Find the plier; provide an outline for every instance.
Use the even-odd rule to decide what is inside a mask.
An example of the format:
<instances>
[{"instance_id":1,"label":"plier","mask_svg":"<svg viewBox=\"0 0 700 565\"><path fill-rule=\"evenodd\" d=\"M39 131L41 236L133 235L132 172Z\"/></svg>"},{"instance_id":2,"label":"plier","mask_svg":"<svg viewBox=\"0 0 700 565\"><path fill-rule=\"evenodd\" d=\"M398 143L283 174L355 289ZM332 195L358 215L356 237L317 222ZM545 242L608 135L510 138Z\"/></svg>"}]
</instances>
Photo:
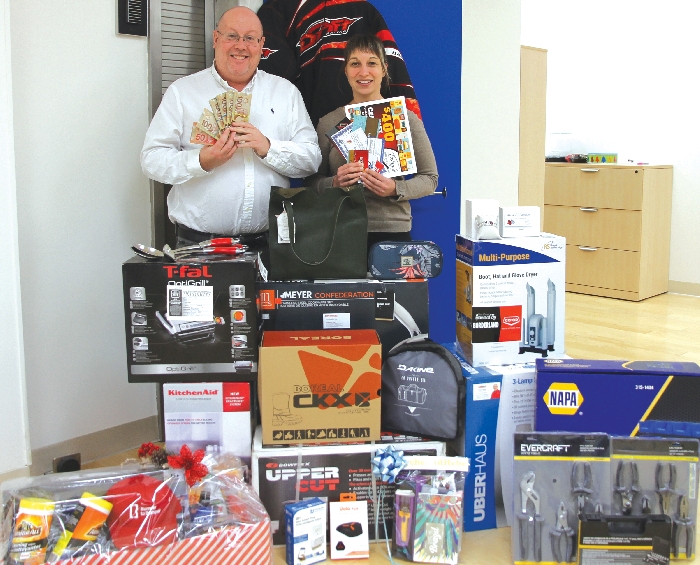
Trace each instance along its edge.
<instances>
[{"instance_id":1,"label":"plier","mask_svg":"<svg viewBox=\"0 0 700 565\"><path fill-rule=\"evenodd\" d=\"M631 515L633 508L634 497L640 492L638 470L636 462L632 461L619 461L616 473L616 483L614 487L614 492L620 495L621 501L621 509L623 515ZM629 467L629 472L625 471ZM629 478L629 482L627 482L626 478Z\"/></svg>"},{"instance_id":2,"label":"plier","mask_svg":"<svg viewBox=\"0 0 700 565\"><path fill-rule=\"evenodd\" d=\"M568 512L562 500L557 510L557 515L555 527L550 532L550 536L552 555L555 562L560 563L567 563L573 560L574 538L574 530L568 525ZM562 539L564 539L564 552L562 555Z\"/></svg>"},{"instance_id":3,"label":"plier","mask_svg":"<svg viewBox=\"0 0 700 565\"><path fill-rule=\"evenodd\" d=\"M694 521L689 515L689 503L687 497L682 495L679 501L679 515L675 522L675 532L673 542L673 550L675 559L679 558L679 551L683 537L682 533L685 533L685 554L687 559L691 559L694 553L694 544L695 538Z\"/></svg>"},{"instance_id":4,"label":"plier","mask_svg":"<svg viewBox=\"0 0 700 565\"><path fill-rule=\"evenodd\" d=\"M520 556L521 560L527 560L529 554L530 542L531 538L533 541L533 547L534 561L539 563L542 559L542 549L541 545L542 537L542 527L544 520L540 513L540 498L538 493L534 489L535 477L535 473L530 471L524 474L520 482L521 500L521 511L518 516L519 524ZM530 514L528 507L528 501L531 502L534 508L534 514Z\"/></svg>"},{"instance_id":5,"label":"plier","mask_svg":"<svg viewBox=\"0 0 700 565\"><path fill-rule=\"evenodd\" d=\"M571 493L577 497L577 507L579 515L584 512L587 497L593 493L591 488L592 482L592 472L590 462L579 462L574 463L572 467L570 480L571 484Z\"/></svg>"},{"instance_id":6,"label":"plier","mask_svg":"<svg viewBox=\"0 0 700 565\"><path fill-rule=\"evenodd\" d=\"M660 461L656 463L655 476L656 491L659 495L662 513L670 516L672 499L675 494L675 487L677 472L675 463L666 462L666 463ZM664 480L668 477L668 481Z\"/></svg>"}]
</instances>

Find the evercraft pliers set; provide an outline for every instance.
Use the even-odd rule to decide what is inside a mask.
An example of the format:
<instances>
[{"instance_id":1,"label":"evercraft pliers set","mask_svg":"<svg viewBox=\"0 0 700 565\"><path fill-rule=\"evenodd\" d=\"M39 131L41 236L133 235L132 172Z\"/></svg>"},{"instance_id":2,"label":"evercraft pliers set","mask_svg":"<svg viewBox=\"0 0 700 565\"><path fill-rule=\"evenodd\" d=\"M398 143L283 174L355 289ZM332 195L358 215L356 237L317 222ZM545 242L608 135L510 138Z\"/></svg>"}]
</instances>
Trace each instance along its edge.
<instances>
[{"instance_id":1,"label":"evercraft pliers set","mask_svg":"<svg viewBox=\"0 0 700 565\"><path fill-rule=\"evenodd\" d=\"M514 521L512 531L512 553L515 564L577 562L579 545L579 516L601 516L604 523L613 523L612 517L650 518L667 515L672 525L667 558L690 559L694 558L695 522L698 505L698 439L612 438L605 434L570 434L546 432L514 434Z\"/></svg>"}]
</instances>

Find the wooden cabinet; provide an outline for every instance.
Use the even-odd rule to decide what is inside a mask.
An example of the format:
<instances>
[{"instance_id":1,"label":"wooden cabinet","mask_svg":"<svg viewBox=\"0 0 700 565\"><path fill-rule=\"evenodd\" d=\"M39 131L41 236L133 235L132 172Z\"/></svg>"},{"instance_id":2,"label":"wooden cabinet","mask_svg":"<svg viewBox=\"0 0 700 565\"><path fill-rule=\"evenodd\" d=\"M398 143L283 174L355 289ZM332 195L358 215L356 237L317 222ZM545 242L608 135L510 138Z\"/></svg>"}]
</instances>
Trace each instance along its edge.
<instances>
[{"instance_id":1,"label":"wooden cabinet","mask_svg":"<svg viewBox=\"0 0 700 565\"><path fill-rule=\"evenodd\" d=\"M570 291L638 301L668 291L672 181L672 166L640 166L545 163L544 231L564 236L567 241L566 276L566 289Z\"/></svg>"}]
</instances>

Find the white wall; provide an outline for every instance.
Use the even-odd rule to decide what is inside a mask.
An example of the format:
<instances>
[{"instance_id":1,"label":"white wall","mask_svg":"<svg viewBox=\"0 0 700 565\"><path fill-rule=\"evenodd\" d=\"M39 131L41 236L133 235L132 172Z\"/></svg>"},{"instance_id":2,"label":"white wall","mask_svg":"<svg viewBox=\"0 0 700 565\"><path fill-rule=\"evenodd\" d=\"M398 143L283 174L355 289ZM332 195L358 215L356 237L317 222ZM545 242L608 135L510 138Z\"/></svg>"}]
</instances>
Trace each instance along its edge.
<instances>
[{"instance_id":1,"label":"white wall","mask_svg":"<svg viewBox=\"0 0 700 565\"><path fill-rule=\"evenodd\" d=\"M462 67L462 198L461 229L464 234L464 200L468 198L496 198L503 205L517 205L518 189L520 79L520 0L464 0L462 19L463 30Z\"/></svg>"},{"instance_id":2,"label":"white wall","mask_svg":"<svg viewBox=\"0 0 700 565\"><path fill-rule=\"evenodd\" d=\"M130 246L137 242L149 243L150 223L149 185L139 168L139 153L149 120L147 86L147 39L116 35L116 3L87 0L10 0L13 95L20 266L29 424L32 450L156 414L154 384L127 384L120 264L131 255Z\"/></svg>"},{"instance_id":3,"label":"white wall","mask_svg":"<svg viewBox=\"0 0 700 565\"><path fill-rule=\"evenodd\" d=\"M522 43L548 49L547 116L547 132L570 132L578 140L573 149L580 152L601 151L617 152L621 162L644 162L674 165L674 176L670 280L700 284L700 262L698 258L697 213L700 208L700 153L698 139L700 128L700 82L697 77L700 45L696 22L700 21L700 3L675 1L662 3L650 0L590 0L584 4L551 0L522 0Z\"/></svg>"},{"instance_id":4,"label":"white wall","mask_svg":"<svg viewBox=\"0 0 700 565\"><path fill-rule=\"evenodd\" d=\"M22 337L21 301L19 267L19 253L17 237L17 208L16 204L12 105L12 93L9 0L0 0L0 246L3 250L3 260L0 275L0 308L3 317L0 326L0 432L0 474L27 466L29 462L29 445L24 377L24 363Z\"/></svg>"}]
</instances>

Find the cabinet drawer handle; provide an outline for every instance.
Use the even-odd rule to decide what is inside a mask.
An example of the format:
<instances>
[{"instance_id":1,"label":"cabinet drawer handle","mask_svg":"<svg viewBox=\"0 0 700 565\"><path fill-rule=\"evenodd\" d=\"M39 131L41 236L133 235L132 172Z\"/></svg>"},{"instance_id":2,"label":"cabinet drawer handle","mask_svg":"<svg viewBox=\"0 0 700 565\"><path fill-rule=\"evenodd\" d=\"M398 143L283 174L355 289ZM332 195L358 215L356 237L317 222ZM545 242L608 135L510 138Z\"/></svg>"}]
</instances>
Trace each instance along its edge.
<instances>
[{"instance_id":1,"label":"cabinet drawer handle","mask_svg":"<svg viewBox=\"0 0 700 565\"><path fill-rule=\"evenodd\" d=\"M579 246L579 249L583 251L589 251L587 252L593 251L597 251L598 249L598 248L582 246Z\"/></svg>"},{"instance_id":2,"label":"cabinet drawer handle","mask_svg":"<svg viewBox=\"0 0 700 565\"><path fill-rule=\"evenodd\" d=\"M590 173L599 172L599 169L587 168L581 168L580 171L583 172Z\"/></svg>"},{"instance_id":3,"label":"cabinet drawer handle","mask_svg":"<svg viewBox=\"0 0 700 565\"><path fill-rule=\"evenodd\" d=\"M584 212L597 212L598 210L597 208L589 207L580 207L580 210Z\"/></svg>"}]
</instances>

